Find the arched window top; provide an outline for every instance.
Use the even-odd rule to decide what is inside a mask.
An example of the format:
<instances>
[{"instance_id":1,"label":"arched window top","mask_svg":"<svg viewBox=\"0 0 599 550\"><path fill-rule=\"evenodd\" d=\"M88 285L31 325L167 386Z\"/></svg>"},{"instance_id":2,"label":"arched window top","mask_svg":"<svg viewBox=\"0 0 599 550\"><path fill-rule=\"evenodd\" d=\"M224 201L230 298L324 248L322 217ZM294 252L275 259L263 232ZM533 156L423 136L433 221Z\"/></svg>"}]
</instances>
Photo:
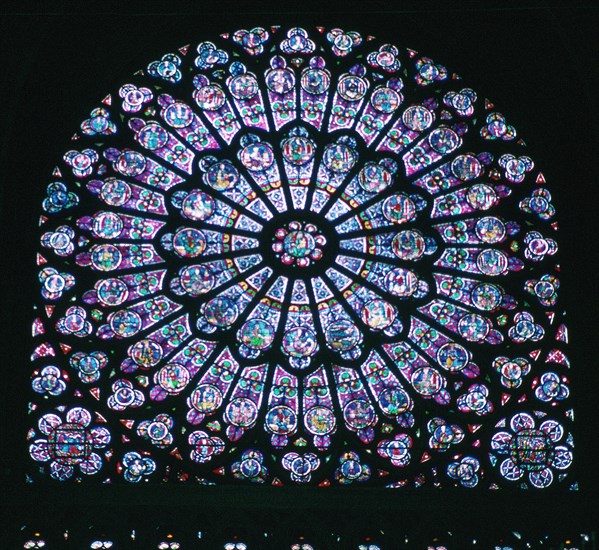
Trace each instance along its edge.
<instances>
[{"instance_id":1,"label":"arched window top","mask_svg":"<svg viewBox=\"0 0 599 550\"><path fill-rule=\"evenodd\" d=\"M33 329L36 347L32 356L31 479L213 483L485 487L571 485L572 447L566 328L558 302L559 274L555 213L548 184L509 118L449 69L423 54L342 29L254 28L214 37L163 55L105 97L85 118L47 184L38 258L40 292Z\"/></svg>"}]
</instances>

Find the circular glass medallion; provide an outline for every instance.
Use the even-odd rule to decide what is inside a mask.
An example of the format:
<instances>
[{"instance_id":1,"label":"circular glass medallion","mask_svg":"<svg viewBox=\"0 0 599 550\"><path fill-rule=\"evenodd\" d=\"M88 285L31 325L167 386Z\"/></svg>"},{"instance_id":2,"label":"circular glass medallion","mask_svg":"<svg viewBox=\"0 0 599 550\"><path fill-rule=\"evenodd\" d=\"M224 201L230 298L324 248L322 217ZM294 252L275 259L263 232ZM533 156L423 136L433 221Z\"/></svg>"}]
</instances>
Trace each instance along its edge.
<instances>
[{"instance_id":1,"label":"circular glass medallion","mask_svg":"<svg viewBox=\"0 0 599 550\"><path fill-rule=\"evenodd\" d=\"M242 74L232 78L229 87L231 93L235 99L242 100L247 100L256 96L259 90L258 82L254 76L249 74Z\"/></svg>"},{"instance_id":2,"label":"circular glass medallion","mask_svg":"<svg viewBox=\"0 0 599 550\"><path fill-rule=\"evenodd\" d=\"M417 392L424 396L431 396L440 391L443 386L443 381L439 373L434 369L430 367L421 367L414 371L411 377L411 384Z\"/></svg>"},{"instance_id":3,"label":"circular glass medallion","mask_svg":"<svg viewBox=\"0 0 599 550\"><path fill-rule=\"evenodd\" d=\"M168 142L168 134L162 127L156 124L148 124L140 129L138 133L137 138L141 145L147 149L152 150L162 149Z\"/></svg>"},{"instance_id":4,"label":"circular glass medallion","mask_svg":"<svg viewBox=\"0 0 599 550\"><path fill-rule=\"evenodd\" d=\"M173 249L177 255L183 258L190 258L199 256L204 250L206 246L206 242L203 233L197 229L189 228L184 228L176 232L173 239Z\"/></svg>"},{"instance_id":5,"label":"circular glass medallion","mask_svg":"<svg viewBox=\"0 0 599 550\"><path fill-rule=\"evenodd\" d=\"M457 372L463 369L469 363L469 353L464 347L459 344L453 342L449 342L440 347L437 353L437 360L439 364L449 372Z\"/></svg>"},{"instance_id":6,"label":"circular glass medallion","mask_svg":"<svg viewBox=\"0 0 599 550\"><path fill-rule=\"evenodd\" d=\"M343 476L349 480L353 480L358 478L362 472L362 467L359 461L352 459L348 459L343 462L340 468Z\"/></svg>"},{"instance_id":7,"label":"circular glass medallion","mask_svg":"<svg viewBox=\"0 0 599 550\"><path fill-rule=\"evenodd\" d=\"M223 91L218 85L210 85L202 87L196 91L195 96L196 101L199 107L208 111L215 111L220 109L225 103L226 99Z\"/></svg>"},{"instance_id":8,"label":"circular glass medallion","mask_svg":"<svg viewBox=\"0 0 599 550\"><path fill-rule=\"evenodd\" d=\"M494 189L490 186L486 184L475 184L468 190L466 198L469 204L474 208L478 210L487 210L493 206L497 201L497 195Z\"/></svg>"},{"instance_id":9,"label":"circular glass medallion","mask_svg":"<svg viewBox=\"0 0 599 550\"><path fill-rule=\"evenodd\" d=\"M239 335L242 343L250 349L259 350L263 350L267 349L271 346L274 339L274 329L270 323L262 319L251 319L244 324L239 331Z\"/></svg>"},{"instance_id":10,"label":"circular glass medallion","mask_svg":"<svg viewBox=\"0 0 599 550\"><path fill-rule=\"evenodd\" d=\"M122 259L122 255L119 249L113 245L105 244L103 245L96 245L91 249L90 259L94 268L100 271L110 271L116 269L120 266Z\"/></svg>"},{"instance_id":11,"label":"circular glass medallion","mask_svg":"<svg viewBox=\"0 0 599 550\"><path fill-rule=\"evenodd\" d=\"M117 171L126 176L135 176L141 174L146 169L146 159L142 154L131 150L126 150L118 156L115 167L116 167Z\"/></svg>"},{"instance_id":12,"label":"circular glass medallion","mask_svg":"<svg viewBox=\"0 0 599 550\"><path fill-rule=\"evenodd\" d=\"M371 97L371 105L376 111L387 114L394 112L398 107L401 101L400 95L393 89L387 87L383 87L374 91Z\"/></svg>"},{"instance_id":13,"label":"circular glass medallion","mask_svg":"<svg viewBox=\"0 0 599 550\"><path fill-rule=\"evenodd\" d=\"M315 247L315 241L312 235L306 231L299 230L297 231L292 231L285 236L283 244L284 249L287 253L295 258L300 258L308 256L312 253Z\"/></svg>"},{"instance_id":14,"label":"circular glass medallion","mask_svg":"<svg viewBox=\"0 0 599 550\"><path fill-rule=\"evenodd\" d=\"M195 388L190 397L190 405L196 410L202 413L208 414L213 412L221 406L223 399L222 393L219 388L211 384L201 384Z\"/></svg>"},{"instance_id":15,"label":"circular glass medallion","mask_svg":"<svg viewBox=\"0 0 599 550\"><path fill-rule=\"evenodd\" d=\"M323 162L328 169L335 173L343 173L348 171L352 168L356 161L356 155L353 149L347 145L336 143L338 144L329 145L325 150L323 158Z\"/></svg>"},{"instance_id":16,"label":"circular glass medallion","mask_svg":"<svg viewBox=\"0 0 599 550\"><path fill-rule=\"evenodd\" d=\"M211 325L219 327L226 327L231 325L236 321L238 314L237 308L234 302L226 297L218 296L208 302L207 301L204 311L205 318Z\"/></svg>"},{"instance_id":17,"label":"circular glass medallion","mask_svg":"<svg viewBox=\"0 0 599 550\"><path fill-rule=\"evenodd\" d=\"M156 378L157 381L160 387L168 393L174 394L179 392L186 387L190 379L190 373L184 366L178 363L169 363L160 369Z\"/></svg>"},{"instance_id":18,"label":"circular glass medallion","mask_svg":"<svg viewBox=\"0 0 599 550\"><path fill-rule=\"evenodd\" d=\"M368 86L367 81L360 77L352 75L348 75L341 78L339 81L337 90L340 96L345 100L349 102L353 102L361 100L365 96Z\"/></svg>"},{"instance_id":19,"label":"circular glass medallion","mask_svg":"<svg viewBox=\"0 0 599 550\"><path fill-rule=\"evenodd\" d=\"M395 224L402 224L415 218L416 209L412 200L407 196L400 194L389 196L384 202L382 208L385 218Z\"/></svg>"},{"instance_id":20,"label":"circular glass medallion","mask_svg":"<svg viewBox=\"0 0 599 550\"><path fill-rule=\"evenodd\" d=\"M286 94L291 90L292 90L295 84L295 77L291 71L284 69L274 69L268 73L266 80L266 84L271 92L282 95Z\"/></svg>"},{"instance_id":21,"label":"circular glass medallion","mask_svg":"<svg viewBox=\"0 0 599 550\"><path fill-rule=\"evenodd\" d=\"M119 279L112 278L110 279L105 279L100 282L97 287L97 296L100 302L108 306L115 306L121 304L127 300L129 293L127 285Z\"/></svg>"},{"instance_id":22,"label":"circular glass medallion","mask_svg":"<svg viewBox=\"0 0 599 550\"><path fill-rule=\"evenodd\" d=\"M312 141L302 136L295 136L284 141L282 145L282 153L284 158L293 165L300 166L308 163L314 156L315 148Z\"/></svg>"},{"instance_id":23,"label":"circular glass medallion","mask_svg":"<svg viewBox=\"0 0 599 550\"><path fill-rule=\"evenodd\" d=\"M385 287L387 291L394 295L403 298L411 297L416 291L418 287L418 278L412 271L402 268L395 268L388 272L385 278Z\"/></svg>"},{"instance_id":24,"label":"circular glass medallion","mask_svg":"<svg viewBox=\"0 0 599 550\"><path fill-rule=\"evenodd\" d=\"M158 364L162 358L163 354L163 349L158 343L150 339L142 339L129 348L129 355L136 365L143 369L148 369Z\"/></svg>"},{"instance_id":25,"label":"circular glass medallion","mask_svg":"<svg viewBox=\"0 0 599 550\"><path fill-rule=\"evenodd\" d=\"M502 241L505 237L506 231L504 223L496 217L488 216L480 219L476 222L475 231L478 238L483 242L490 244Z\"/></svg>"},{"instance_id":26,"label":"circular glass medallion","mask_svg":"<svg viewBox=\"0 0 599 550\"><path fill-rule=\"evenodd\" d=\"M362 399L357 399L347 403L343 410L343 415L346 422L350 427L356 430L365 429L374 423L376 419L376 415L372 406L366 401Z\"/></svg>"},{"instance_id":27,"label":"circular glass medallion","mask_svg":"<svg viewBox=\"0 0 599 550\"><path fill-rule=\"evenodd\" d=\"M503 295L498 287L489 283L480 283L473 288L471 298L474 306L483 311L492 311L501 305Z\"/></svg>"},{"instance_id":28,"label":"circular glass medallion","mask_svg":"<svg viewBox=\"0 0 599 550\"><path fill-rule=\"evenodd\" d=\"M402 116L402 120L404 124L408 129L420 132L430 127L434 118L430 110L423 106L411 106L405 110Z\"/></svg>"},{"instance_id":29,"label":"circular glass medallion","mask_svg":"<svg viewBox=\"0 0 599 550\"><path fill-rule=\"evenodd\" d=\"M257 408L254 402L246 398L236 398L227 405L225 412L225 419L231 424L235 426L244 428L253 425L257 417Z\"/></svg>"},{"instance_id":30,"label":"circular glass medallion","mask_svg":"<svg viewBox=\"0 0 599 550\"><path fill-rule=\"evenodd\" d=\"M92 231L96 237L107 239L112 239L118 237L121 233L124 226L122 218L114 212L102 212L95 215L93 220Z\"/></svg>"},{"instance_id":31,"label":"circular glass medallion","mask_svg":"<svg viewBox=\"0 0 599 550\"><path fill-rule=\"evenodd\" d=\"M429 137L429 142L432 148L438 153L443 155L449 153L457 148L460 142L460 138L451 128L442 127L432 131Z\"/></svg>"},{"instance_id":32,"label":"circular glass medallion","mask_svg":"<svg viewBox=\"0 0 599 550\"><path fill-rule=\"evenodd\" d=\"M223 191L235 187L239 180L239 173L235 167L229 162L220 162L211 166L206 173L206 180L209 185L216 190Z\"/></svg>"},{"instance_id":33,"label":"circular glass medallion","mask_svg":"<svg viewBox=\"0 0 599 550\"><path fill-rule=\"evenodd\" d=\"M411 403L410 398L404 390L395 387L384 389L379 395L379 401L382 412L388 416L396 416L408 411L410 409Z\"/></svg>"},{"instance_id":34,"label":"circular glass medallion","mask_svg":"<svg viewBox=\"0 0 599 550\"><path fill-rule=\"evenodd\" d=\"M337 351L346 351L355 347L361 340L361 336L357 327L350 320L339 320L328 325L325 332L325 336L328 344L331 348Z\"/></svg>"},{"instance_id":35,"label":"circular glass medallion","mask_svg":"<svg viewBox=\"0 0 599 550\"><path fill-rule=\"evenodd\" d=\"M425 248L425 242L423 237L418 231L412 230L399 232L393 239L392 244L393 251L398 258L410 261L419 259L423 255Z\"/></svg>"},{"instance_id":36,"label":"circular glass medallion","mask_svg":"<svg viewBox=\"0 0 599 550\"><path fill-rule=\"evenodd\" d=\"M496 249L487 249L480 252L477 258L476 264L480 271L486 275L495 276L504 274L508 268L508 259L504 252Z\"/></svg>"},{"instance_id":37,"label":"circular glass medallion","mask_svg":"<svg viewBox=\"0 0 599 550\"><path fill-rule=\"evenodd\" d=\"M209 268L203 265L188 266L181 271L180 278L181 286L185 292L191 296L199 296L208 292L212 289L215 279Z\"/></svg>"},{"instance_id":38,"label":"circular glass medallion","mask_svg":"<svg viewBox=\"0 0 599 550\"><path fill-rule=\"evenodd\" d=\"M194 191L189 193L183 202L182 209L182 214L187 218L193 220L202 221L208 219L213 214L215 206L214 200L208 195L199 191Z\"/></svg>"},{"instance_id":39,"label":"circular glass medallion","mask_svg":"<svg viewBox=\"0 0 599 550\"><path fill-rule=\"evenodd\" d=\"M122 337L130 337L136 334L142 328L142 320L139 314L131 310L121 310L113 314L110 320L110 325L113 331L118 335Z\"/></svg>"},{"instance_id":40,"label":"circular glass medallion","mask_svg":"<svg viewBox=\"0 0 599 550\"><path fill-rule=\"evenodd\" d=\"M320 95L327 91L330 85L330 77L327 72L319 69L310 69L303 72L301 79L301 86L303 90L312 95Z\"/></svg>"},{"instance_id":41,"label":"circular glass medallion","mask_svg":"<svg viewBox=\"0 0 599 550\"><path fill-rule=\"evenodd\" d=\"M452 160L451 169L454 175L459 179L463 181L469 181L478 178L482 172L482 166L479 160L474 155L461 155Z\"/></svg>"},{"instance_id":42,"label":"circular glass medallion","mask_svg":"<svg viewBox=\"0 0 599 550\"><path fill-rule=\"evenodd\" d=\"M182 102L174 102L165 109L164 118L168 125L174 128L184 128L190 125L193 121L194 116L193 112L189 106Z\"/></svg>"},{"instance_id":43,"label":"circular glass medallion","mask_svg":"<svg viewBox=\"0 0 599 550\"><path fill-rule=\"evenodd\" d=\"M316 406L311 408L305 413L304 422L306 429L312 434L320 436L331 433L335 428L336 424L336 420L333 412L329 408L322 406Z\"/></svg>"},{"instance_id":44,"label":"circular glass medallion","mask_svg":"<svg viewBox=\"0 0 599 550\"><path fill-rule=\"evenodd\" d=\"M130 198L132 193L131 188L126 182L115 178L107 178L101 187L100 194L102 200L111 206L120 206L126 203Z\"/></svg>"},{"instance_id":45,"label":"circular glass medallion","mask_svg":"<svg viewBox=\"0 0 599 550\"><path fill-rule=\"evenodd\" d=\"M491 328L489 320L481 315L475 314L466 314L459 320L458 327L459 333L466 339L473 342L479 342L485 339Z\"/></svg>"},{"instance_id":46,"label":"circular glass medallion","mask_svg":"<svg viewBox=\"0 0 599 550\"><path fill-rule=\"evenodd\" d=\"M360 171L358 175L358 184L366 191L372 193L377 193L388 187L392 181L392 175L387 169L379 164L372 162L365 165Z\"/></svg>"},{"instance_id":47,"label":"circular glass medallion","mask_svg":"<svg viewBox=\"0 0 599 550\"><path fill-rule=\"evenodd\" d=\"M316 337L312 330L305 327L296 327L289 330L284 334L282 346L286 354L295 357L306 357L311 355L316 348Z\"/></svg>"},{"instance_id":48,"label":"circular glass medallion","mask_svg":"<svg viewBox=\"0 0 599 550\"><path fill-rule=\"evenodd\" d=\"M297 424L297 416L291 408L283 405L273 407L269 410L266 416L265 423L266 428L271 432L277 435L287 435L295 431Z\"/></svg>"},{"instance_id":49,"label":"circular glass medallion","mask_svg":"<svg viewBox=\"0 0 599 550\"><path fill-rule=\"evenodd\" d=\"M396 312L394 307L386 301L379 299L375 299L365 304L362 310L362 319L364 323L374 330L382 330L390 326L393 322L395 318Z\"/></svg>"},{"instance_id":50,"label":"circular glass medallion","mask_svg":"<svg viewBox=\"0 0 599 550\"><path fill-rule=\"evenodd\" d=\"M260 172L270 167L274 161L274 157L272 149L267 145L263 143L254 143L247 146L241 151L240 158L243 165L251 172Z\"/></svg>"}]
</instances>

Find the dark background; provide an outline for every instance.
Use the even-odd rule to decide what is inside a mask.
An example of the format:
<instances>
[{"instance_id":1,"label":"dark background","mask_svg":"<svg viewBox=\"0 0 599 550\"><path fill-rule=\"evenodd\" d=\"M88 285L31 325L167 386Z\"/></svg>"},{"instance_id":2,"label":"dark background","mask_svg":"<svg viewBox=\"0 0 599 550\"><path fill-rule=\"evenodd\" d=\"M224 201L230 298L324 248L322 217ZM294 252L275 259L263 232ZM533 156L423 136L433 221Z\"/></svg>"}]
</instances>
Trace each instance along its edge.
<instances>
[{"instance_id":1,"label":"dark background","mask_svg":"<svg viewBox=\"0 0 599 550\"><path fill-rule=\"evenodd\" d=\"M370 533L414 532L424 540L448 529L463 540L471 533L483 536L518 529L534 534L551 533L558 535L599 529L599 437L599 364L597 246L599 215L597 118L599 10L595 2L337 2L279 2L275 4L226 1L219 2L126 4L105 2L37 4L22 2L0 8L0 297L0 320L3 345L0 349L0 486L1 516L10 542L22 526L54 532L85 525L102 530L207 528L214 533L237 533L249 541L257 532L275 528L282 538L308 533L325 548L334 547L325 541L335 531L343 542ZM240 28L279 25L340 27L420 51L460 74L468 85L493 102L528 144L528 153L547 179L558 213L562 268L561 304L568 312L576 445L572 478L580 482L580 491L561 494L539 491L486 491L401 492L373 489L159 486L25 486L24 477L27 389L29 385L32 305L38 286L34 261L41 201L56 160L61 158L74 132L108 91L154 59L181 46Z\"/></svg>"}]
</instances>

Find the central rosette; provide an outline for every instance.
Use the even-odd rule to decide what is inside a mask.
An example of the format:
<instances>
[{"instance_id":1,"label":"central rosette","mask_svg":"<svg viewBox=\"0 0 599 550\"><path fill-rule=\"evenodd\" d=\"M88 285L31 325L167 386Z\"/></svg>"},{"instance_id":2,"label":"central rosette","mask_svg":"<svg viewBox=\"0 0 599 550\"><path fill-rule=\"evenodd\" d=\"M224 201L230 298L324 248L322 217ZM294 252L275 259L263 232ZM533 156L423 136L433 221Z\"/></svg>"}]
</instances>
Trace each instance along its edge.
<instances>
[{"instance_id":1,"label":"central rosette","mask_svg":"<svg viewBox=\"0 0 599 550\"><path fill-rule=\"evenodd\" d=\"M314 252L315 246L315 241L311 234L305 231L293 231L284 237L283 245L287 256L290 255L298 259L304 258ZM291 258L285 258L288 263Z\"/></svg>"},{"instance_id":2,"label":"central rosette","mask_svg":"<svg viewBox=\"0 0 599 550\"><path fill-rule=\"evenodd\" d=\"M280 260L286 265L296 265L300 267L307 267L313 262L320 260L323 255L322 247L327 243L326 238L320 233L315 225L310 223L303 223L295 220L280 228L275 233L275 240L272 245L272 249Z\"/></svg>"}]
</instances>

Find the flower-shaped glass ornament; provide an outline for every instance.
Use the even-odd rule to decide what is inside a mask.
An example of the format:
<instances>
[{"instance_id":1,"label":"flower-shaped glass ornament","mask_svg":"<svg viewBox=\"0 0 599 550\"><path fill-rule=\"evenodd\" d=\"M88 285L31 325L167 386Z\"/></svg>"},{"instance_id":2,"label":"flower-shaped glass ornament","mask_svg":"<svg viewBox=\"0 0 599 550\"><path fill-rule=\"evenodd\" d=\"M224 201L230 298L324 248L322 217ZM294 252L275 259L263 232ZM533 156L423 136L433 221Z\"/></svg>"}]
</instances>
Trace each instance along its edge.
<instances>
[{"instance_id":1,"label":"flower-shaped glass ornament","mask_svg":"<svg viewBox=\"0 0 599 550\"><path fill-rule=\"evenodd\" d=\"M62 481L71 478L76 470L87 476L96 474L101 470L103 461L99 451L107 447L111 440L110 432L106 427L94 424L90 411L80 407L74 407L66 412L63 417L53 413L48 413L42 416L38 423L38 432L41 437L32 442L29 449L31 457L36 461L49 464L49 472L52 478Z\"/></svg>"}]
</instances>

